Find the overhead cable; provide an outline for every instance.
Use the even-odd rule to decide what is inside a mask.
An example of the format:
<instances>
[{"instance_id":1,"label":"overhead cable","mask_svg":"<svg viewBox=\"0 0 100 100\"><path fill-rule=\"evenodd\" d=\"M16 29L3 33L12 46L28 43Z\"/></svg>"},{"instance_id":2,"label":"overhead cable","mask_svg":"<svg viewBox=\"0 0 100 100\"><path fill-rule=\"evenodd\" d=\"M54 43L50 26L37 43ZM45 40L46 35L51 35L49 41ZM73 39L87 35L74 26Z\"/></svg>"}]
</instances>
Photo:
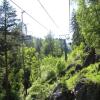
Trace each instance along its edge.
<instances>
[{"instance_id":1,"label":"overhead cable","mask_svg":"<svg viewBox=\"0 0 100 100\"><path fill-rule=\"evenodd\" d=\"M46 27L37 20L26 11L22 8L16 3L14 1L10 0L10 1L20 9L23 11L25 12L23 13L25 13L32 19L41 26L45 29L48 30L48 28Z\"/></svg>"},{"instance_id":2,"label":"overhead cable","mask_svg":"<svg viewBox=\"0 0 100 100\"><path fill-rule=\"evenodd\" d=\"M58 29L58 26L54 20L49 13L44 6L40 1L41 0L37 0L38 2L46 13L54 24L55 24L55 25Z\"/></svg>"}]
</instances>

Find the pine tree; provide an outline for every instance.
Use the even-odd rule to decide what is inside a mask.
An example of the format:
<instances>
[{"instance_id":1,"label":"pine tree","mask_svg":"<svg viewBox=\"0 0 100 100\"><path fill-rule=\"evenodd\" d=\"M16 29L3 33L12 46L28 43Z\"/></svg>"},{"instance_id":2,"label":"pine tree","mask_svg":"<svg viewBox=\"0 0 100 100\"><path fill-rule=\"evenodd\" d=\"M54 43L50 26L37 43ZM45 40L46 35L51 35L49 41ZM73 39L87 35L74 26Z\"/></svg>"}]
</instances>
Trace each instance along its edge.
<instances>
[{"instance_id":1,"label":"pine tree","mask_svg":"<svg viewBox=\"0 0 100 100\"><path fill-rule=\"evenodd\" d=\"M72 18L71 23L73 34L73 40L72 38L73 42L72 40L73 45L75 45L79 46L81 42L83 42L84 41L83 36L80 32L80 29L79 24L76 17L76 13L75 10L72 14Z\"/></svg>"},{"instance_id":2,"label":"pine tree","mask_svg":"<svg viewBox=\"0 0 100 100\"><path fill-rule=\"evenodd\" d=\"M18 42L18 38L19 34L18 32L14 32L14 29L16 26L17 25L16 12L12 7L7 0L3 0L3 2L1 6L0 7L0 39L2 39L2 41L0 41L0 50L2 55L1 56L1 60L2 58L4 63L2 64L0 65L2 65L2 69L6 71L4 73L2 72L1 71L2 75L2 82L3 90L4 88L6 95L5 93L5 98L6 100L10 100L11 98L11 86L9 78L9 74L11 73L8 73L12 71L10 71L11 69L11 68L15 66L15 67L18 66L17 63L18 52L18 48L19 44L16 42Z\"/></svg>"},{"instance_id":3,"label":"pine tree","mask_svg":"<svg viewBox=\"0 0 100 100\"><path fill-rule=\"evenodd\" d=\"M6 20L6 30L11 32L11 31L16 25L17 22L16 15L17 17L16 12L12 7L7 0L4 0L2 5L0 7L0 16L1 14L0 19L0 27L4 32L5 24L5 18ZM5 15L6 12L6 17Z\"/></svg>"}]
</instances>

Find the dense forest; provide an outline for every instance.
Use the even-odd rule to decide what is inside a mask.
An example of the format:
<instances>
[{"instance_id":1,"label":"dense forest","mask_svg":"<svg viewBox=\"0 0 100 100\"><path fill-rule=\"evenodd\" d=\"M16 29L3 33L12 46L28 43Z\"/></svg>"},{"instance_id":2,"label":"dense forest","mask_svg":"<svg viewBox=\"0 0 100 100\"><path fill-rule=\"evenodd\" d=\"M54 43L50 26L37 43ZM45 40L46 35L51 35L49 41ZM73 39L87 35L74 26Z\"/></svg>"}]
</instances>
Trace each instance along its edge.
<instances>
[{"instance_id":1,"label":"dense forest","mask_svg":"<svg viewBox=\"0 0 100 100\"><path fill-rule=\"evenodd\" d=\"M51 31L48 34L44 39L32 37L31 35L25 35L22 28L25 24L19 19L17 19L16 11L10 4L7 0L3 0L3 2L0 6L0 100L100 100L100 0L72 0L77 3L77 9L73 10L71 18L71 28L73 35L72 42L68 44L65 39L54 38Z\"/></svg>"}]
</instances>

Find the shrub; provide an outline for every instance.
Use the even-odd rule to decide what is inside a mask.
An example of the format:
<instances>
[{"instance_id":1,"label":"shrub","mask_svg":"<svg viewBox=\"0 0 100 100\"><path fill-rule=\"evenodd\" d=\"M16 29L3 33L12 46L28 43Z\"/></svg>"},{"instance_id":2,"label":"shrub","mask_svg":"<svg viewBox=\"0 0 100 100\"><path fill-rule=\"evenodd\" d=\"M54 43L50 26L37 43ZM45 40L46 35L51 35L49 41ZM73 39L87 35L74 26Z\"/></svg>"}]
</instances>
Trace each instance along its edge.
<instances>
[{"instance_id":1,"label":"shrub","mask_svg":"<svg viewBox=\"0 0 100 100\"><path fill-rule=\"evenodd\" d=\"M62 72L65 68L65 62L60 60L59 60L56 65L57 69L57 73L58 73Z\"/></svg>"}]
</instances>

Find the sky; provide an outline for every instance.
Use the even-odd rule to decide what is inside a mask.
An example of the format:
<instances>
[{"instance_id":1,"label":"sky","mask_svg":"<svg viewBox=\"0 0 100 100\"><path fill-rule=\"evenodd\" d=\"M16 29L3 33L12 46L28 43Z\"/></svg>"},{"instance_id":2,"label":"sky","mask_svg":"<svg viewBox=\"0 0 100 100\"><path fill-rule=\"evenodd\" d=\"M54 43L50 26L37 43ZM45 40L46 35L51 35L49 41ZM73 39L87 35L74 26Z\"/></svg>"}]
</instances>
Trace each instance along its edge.
<instances>
[{"instance_id":1,"label":"sky","mask_svg":"<svg viewBox=\"0 0 100 100\"><path fill-rule=\"evenodd\" d=\"M40 0L40 1L42 4L46 9L50 15L56 23L58 27L56 27L56 26L48 16L41 6L38 2L38 0L11 0L13 1L27 12L33 17L37 20L49 30L46 30L46 29L42 27L28 16L25 12L23 15L23 21L27 26L27 34L37 37L39 37L43 38L51 31L54 36L55 37L59 37L57 38L61 37L61 35L69 34L69 0ZM21 12L23 12L12 3L10 2L12 1L8 0L13 7L14 8L18 11L17 12L18 18L21 18Z\"/></svg>"}]
</instances>

